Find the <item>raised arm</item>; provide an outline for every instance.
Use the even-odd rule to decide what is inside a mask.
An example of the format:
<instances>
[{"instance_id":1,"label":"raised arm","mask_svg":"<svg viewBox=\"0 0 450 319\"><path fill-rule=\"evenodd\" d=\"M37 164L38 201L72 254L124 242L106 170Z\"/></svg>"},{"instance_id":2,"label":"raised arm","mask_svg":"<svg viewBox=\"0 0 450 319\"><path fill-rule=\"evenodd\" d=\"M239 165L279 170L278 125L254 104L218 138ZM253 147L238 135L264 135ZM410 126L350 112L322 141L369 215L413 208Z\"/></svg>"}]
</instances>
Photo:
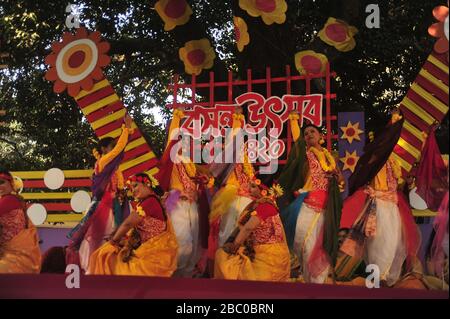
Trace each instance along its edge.
<instances>
[{"instance_id":1,"label":"raised arm","mask_svg":"<svg viewBox=\"0 0 450 319\"><path fill-rule=\"evenodd\" d=\"M292 112L289 116L290 122L291 131L294 143L295 142L301 137L301 132L300 127L298 122L299 118L299 116L296 112Z\"/></svg>"},{"instance_id":2,"label":"raised arm","mask_svg":"<svg viewBox=\"0 0 450 319\"><path fill-rule=\"evenodd\" d=\"M132 119L128 115L125 119L125 123L122 127L122 132L114 148L108 153L104 155L100 158L98 163L99 171L101 172L106 166L108 164L122 152L125 148L128 142L128 138L131 130L132 130Z\"/></svg>"},{"instance_id":3,"label":"raised arm","mask_svg":"<svg viewBox=\"0 0 450 319\"><path fill-rule=\"evenodd\" d=\"M166 145L166 150L169 145L171 141L172 136L175 132L180 127L181 119L185 116L184 112L180 109L175 109L173 113L173 117L170 124L169 128L168 137Z\"/></svg>"}]
</instances>

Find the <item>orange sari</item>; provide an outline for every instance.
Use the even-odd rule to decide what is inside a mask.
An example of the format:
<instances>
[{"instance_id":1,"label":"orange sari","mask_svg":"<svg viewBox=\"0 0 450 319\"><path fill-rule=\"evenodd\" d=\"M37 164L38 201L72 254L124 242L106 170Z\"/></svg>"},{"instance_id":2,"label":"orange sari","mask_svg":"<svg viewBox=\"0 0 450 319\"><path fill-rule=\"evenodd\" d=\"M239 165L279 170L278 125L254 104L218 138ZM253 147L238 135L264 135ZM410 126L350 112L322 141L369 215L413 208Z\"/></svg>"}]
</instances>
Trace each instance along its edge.
<instances>
[{"instance_id":1,"label":"orange sari","mask_svg":"<svg viewBox=\"0 0 450 319\"><path fill-rule=\"evenodd\" d=\"M39 273L41 265L41 256L37 231L35 227L25 214L22 202L15 196L11 195L7 195L0 198L0 224L2 227L2 233L0 237L0 273Z\"/></svg>"}]
</instances>

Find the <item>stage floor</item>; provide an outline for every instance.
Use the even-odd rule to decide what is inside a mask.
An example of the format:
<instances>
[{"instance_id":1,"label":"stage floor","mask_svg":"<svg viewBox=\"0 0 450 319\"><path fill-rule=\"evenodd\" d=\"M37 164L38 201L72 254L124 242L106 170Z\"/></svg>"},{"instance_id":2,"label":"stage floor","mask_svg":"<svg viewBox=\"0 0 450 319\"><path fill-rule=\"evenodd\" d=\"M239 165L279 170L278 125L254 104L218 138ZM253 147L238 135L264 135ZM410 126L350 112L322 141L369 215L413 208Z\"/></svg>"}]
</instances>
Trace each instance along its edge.
<instances>
[{"instance_id":1,"label":"stage floor","mask_svg":"<svg viewBox=\"0 0 450 319\"><path fill-rule=\"evenodd\" d=\"M318 299L322 298L357 299L390 299L403 298L448 299L449 293L445 291L418 290L412 289L391 289L387 288L371 289L362 287L324 285L293 283L281 283L200 279L168 278L128 276L80 276L80 288L66 288L66 275L43 274L39 275L13 275L0 275L0 298L11 298L90 299L94 298L109 299L305 299L309 298Z\"/></svg>"}]
</instances>

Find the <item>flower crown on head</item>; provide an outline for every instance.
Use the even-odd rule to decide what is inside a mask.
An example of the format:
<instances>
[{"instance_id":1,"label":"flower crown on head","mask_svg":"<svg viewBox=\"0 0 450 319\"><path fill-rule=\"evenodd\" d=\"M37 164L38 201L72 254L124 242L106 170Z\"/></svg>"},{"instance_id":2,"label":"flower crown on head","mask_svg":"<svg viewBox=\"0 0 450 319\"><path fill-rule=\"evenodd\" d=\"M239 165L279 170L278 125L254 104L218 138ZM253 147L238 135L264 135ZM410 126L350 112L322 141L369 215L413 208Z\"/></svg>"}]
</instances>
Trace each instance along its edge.
<instances>
[{"instance_id":1,"label":"flower crown on head","mask_svg":"<svg viewBox=\"0 0 450 319\"><path fill-rule=\"evenodd\" d=\"M157 179L151 175L143 176L139 176L133 175L128 178L126 183L128 187L129 186L134 182L137 182L145 184L149 186L151 186L151 188L154 188L160 185Z\"/></svg>"},{"instance_id":2,"label":"flower crown on head","mask_svg":"<svg viewBox=\"0 0 450 319\"><path fill-rule=\"evenodd\" d=\"M260 179L259 179L254 176L253 177L251 180L253 181L254 185L255 184L259 187L261 195L263 196L267 196L269 191L269 189L266 185L262 183Z\"/></svg>"}]
</instances>

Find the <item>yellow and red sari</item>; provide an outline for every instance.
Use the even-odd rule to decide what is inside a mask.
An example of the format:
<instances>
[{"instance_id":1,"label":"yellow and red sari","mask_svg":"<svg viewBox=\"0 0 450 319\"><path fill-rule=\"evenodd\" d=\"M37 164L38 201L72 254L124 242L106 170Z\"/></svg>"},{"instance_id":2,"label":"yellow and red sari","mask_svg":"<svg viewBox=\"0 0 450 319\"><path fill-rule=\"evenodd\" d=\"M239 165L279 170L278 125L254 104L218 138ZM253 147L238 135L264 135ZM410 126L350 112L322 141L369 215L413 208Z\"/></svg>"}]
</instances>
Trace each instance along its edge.
<instances>
[{"instance_id":1,"label":"yellow and red sari","mask_svg":"<svg viewBox=\"0 0 450 319\"><path fill-rule=\"evenodd\" d=\"M142 244L132 252L134 253L129 260L125 262L124 257L127 253L126 249L117 247L108 242L98 249L91 255L88 274L119 275L134 275L149 276L170 277L177 268L177 254L178 246L174 230L170 221L162 212L162 208L159 202L155 197L151 196L145 200L140 204L145 214L142 220L136 228Z\"/></svg>"},{"instance_id":2,"label":"yellow and red sari","mask_svg":"<svg viewBox=\"0 0 450 319\"><path fill-rule=\"evenodd\" d=\"M23 204L15 195L7 195L0 198L0 273L39 273L41 264L41 256L37 231L33 224L29 220L25 213Z\"/></svg>"},{"instance_id":3,"label":"yellow and red sari","mask_svg":"<svg viewBox=\"0 0 450 319\"><path fill-rule=\"evenodd\" d=\"M246 280L275 281L288 281L290 277L290 257L289 250L287 245L283 226L277 208L272 204L268 202L257 203L255 208L256 215L261 220L261 224L257 227L246 241L247 245L250 243L254 252L251 256L245 251L249 248L243 246L239 248L236 254L232 254L226 253L221 247L217 252L215 258L215 263L214 278L221 279ZM255 207L255 203L251 203L244 211L241 215L239 223L246 219L246 215Z\"/></svg>"}]
</instances>

